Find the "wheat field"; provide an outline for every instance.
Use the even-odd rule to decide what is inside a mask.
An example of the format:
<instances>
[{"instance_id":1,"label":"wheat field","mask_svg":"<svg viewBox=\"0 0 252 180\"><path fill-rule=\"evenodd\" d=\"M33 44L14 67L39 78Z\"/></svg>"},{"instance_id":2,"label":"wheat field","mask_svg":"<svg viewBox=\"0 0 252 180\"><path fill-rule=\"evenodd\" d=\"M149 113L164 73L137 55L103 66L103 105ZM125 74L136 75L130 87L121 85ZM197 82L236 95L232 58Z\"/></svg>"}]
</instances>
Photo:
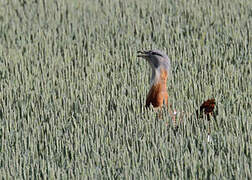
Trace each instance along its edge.
<instances>
[{"instance_id":1,"label":"wheat field","mask_svg":"<svg viewBox=\"0 0 252 180\"><path fill-rule=\"evenodd\" d=\"M14 1L2 0L0 4L0 152L0 179L252 179L252 104L252 2L248 0L211 0L207 1L191 0L160 0L127 0L74 0L48 1L44 0ZM144 109L146 95L148 94L151 69L143 59L137 58L137 49L159 49L167 53L172 63L172 75L168 81L169 102L179 113L188 112L180 119L178 130L174 131L171 118L164 108L162 119L157 119L156 111ZM204 100L215 97L218 116L210 121L212 142L207 142L207 129L209 125L206 119L197 119L194 112Z\"/></svg>"}]
</instances>

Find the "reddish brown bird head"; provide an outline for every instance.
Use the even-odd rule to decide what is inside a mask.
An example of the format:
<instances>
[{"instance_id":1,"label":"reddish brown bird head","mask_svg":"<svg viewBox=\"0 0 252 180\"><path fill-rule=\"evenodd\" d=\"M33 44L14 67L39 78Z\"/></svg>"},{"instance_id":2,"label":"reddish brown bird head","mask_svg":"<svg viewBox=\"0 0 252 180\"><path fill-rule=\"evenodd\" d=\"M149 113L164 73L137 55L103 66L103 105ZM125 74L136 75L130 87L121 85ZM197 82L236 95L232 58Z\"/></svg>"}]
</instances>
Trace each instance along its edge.
<instances>
[{"instance_id":1,"label":"reddish brown bird head","mask_svg":"<svg viewBox=\"0 0 252 180\"><path fill-rule=\"evenodd\" d=\"M205 115L206 115L208 120L210 120L210 115L211 115L215 116L214 112L212 111L214 111L215 103L215 99L208 99L207 101L203 102L204 103L200 106L200 110L198 111L197 109L196 114L198 118L202 118L204 114Z\"/></svg>"},{"instance_id":2,"label":"reddish brown bird head","mask_svg":"<svg viewBox=\"0 0 252 180\"><path fill-rule=\"evenodd\" d=\"M169 58L166 54L158 50L149 50L147 51L138 51L138 57L141 57L147 60L147 61L150 65L152 69L151 86L151 88L147 96L146 105L146 107L149 107L151 103L155 108L160 107L165 103L167 106L168 102L168 95L166 86L167 80L171 73L170 72L171 67Z\"/></svg>"}]
</instances>

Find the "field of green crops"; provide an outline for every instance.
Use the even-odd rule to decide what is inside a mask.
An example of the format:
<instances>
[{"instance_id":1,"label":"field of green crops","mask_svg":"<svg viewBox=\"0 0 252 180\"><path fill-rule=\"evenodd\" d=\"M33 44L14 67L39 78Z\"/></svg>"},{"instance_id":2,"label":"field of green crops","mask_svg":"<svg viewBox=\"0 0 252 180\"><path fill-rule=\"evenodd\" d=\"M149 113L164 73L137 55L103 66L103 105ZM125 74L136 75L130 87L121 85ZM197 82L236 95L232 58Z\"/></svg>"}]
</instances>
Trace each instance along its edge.
<instances>
[{"instance_id":1,"label":"field of green crops","mask_svg":"<svg viewBox=\"0 0 252 180\"><path fill-rule=\"evenodd\" d=\"M138 0L77 0L73 1L67 0L56 1L42 0L1 0L0 5L0 179L185 179L250 179L252 175L252 13L252 0L210 0L206 1L194 0ZM166 108L161 119L157 119L157 113L151 109L147 110L144 108L146 96L149 90L150 68L145 60L137 58L137 51L144 49L159 49L167 53L170 58L172 66L172 76L168 82L169 102L179 113L185 112L183 118L178 118L179 124L176 132ZM208 123L206 119L196 119L195 111L203 101L215 97L218 111L217 117L211 121L211 141L207 142Z\"/></svg>"}]
</instances>

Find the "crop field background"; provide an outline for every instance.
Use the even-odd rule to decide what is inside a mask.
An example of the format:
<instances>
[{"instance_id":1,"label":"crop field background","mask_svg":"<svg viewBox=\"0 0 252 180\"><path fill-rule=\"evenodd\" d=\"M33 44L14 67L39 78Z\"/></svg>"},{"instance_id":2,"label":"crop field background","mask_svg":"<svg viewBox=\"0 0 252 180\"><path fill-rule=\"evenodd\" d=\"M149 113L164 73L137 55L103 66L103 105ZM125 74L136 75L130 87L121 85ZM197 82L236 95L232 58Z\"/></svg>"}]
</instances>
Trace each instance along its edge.
<instances>
[{"instance_id":1,"label":"crop field background","mask_svg":"<svg viewBox=\"0 0 252 180\"><path fill-rule=\"evenodd\" d=\"M252 175L252 104L252 0L211 0L207 1L191 0L162 1L154 0L88 0L84 1L78 0L45 1L47 0L14 1L2 0L0 4L0 179L159 179L250 179ZM172 120L164 108L162 119L157 119L157 113L153 110L144 108L146 95L150 87L149 83L151 70L147 63L142 59L137 58L137 49L159 49L167 53L170 58L172 66L172 75L168 81L169 103L178 111L178 115L185 114L179 121L178 131L174 131ZM195 113L201 103L210 98L215 98L218 114L215 120L211 119L211 133L212 141L207 142L208 123L206 119L197 119Z\"/></svg>"}]
</instances>

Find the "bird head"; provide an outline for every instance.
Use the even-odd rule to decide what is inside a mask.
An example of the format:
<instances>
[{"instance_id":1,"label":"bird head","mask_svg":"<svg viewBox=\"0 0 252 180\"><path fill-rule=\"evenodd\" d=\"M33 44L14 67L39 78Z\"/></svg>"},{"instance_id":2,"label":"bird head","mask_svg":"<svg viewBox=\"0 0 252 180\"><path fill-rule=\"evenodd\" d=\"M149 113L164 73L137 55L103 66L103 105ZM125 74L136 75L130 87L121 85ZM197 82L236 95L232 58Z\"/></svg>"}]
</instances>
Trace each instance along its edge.
<instances>
[{"instance_id":1,"label":"bird head","mask_svg":"<svg viewBox=\"0 0 252 180\"><path fill-rule=\"evenodd\" d=\"M141 57L147 60L147 61L150 65L153 70L163 69L167 71L167 73L170 73L171 65L170 66L170 61L167 55L159 50L148 50L146 51L140 51L136 52L138 53L137 57Z\"/></svg>"},{"instance_id":2,"label":"bird head","mask_svg":"<svg viewBox=\"0 0 252 180\"><path fill-rule=\"evenodd\" d=\"M160 79L166 79L166 76L170 76L171 74L171 69L170 60L167 55L159 50L149 50L145 51L140 51L136 52L138 53L137 57L145 58L150 65L152 69L152 74L151 83L152 85L159 81ZM165 78L160 78L162 77L162 76L165 72Z\"/></svg>"}]
</instances>

